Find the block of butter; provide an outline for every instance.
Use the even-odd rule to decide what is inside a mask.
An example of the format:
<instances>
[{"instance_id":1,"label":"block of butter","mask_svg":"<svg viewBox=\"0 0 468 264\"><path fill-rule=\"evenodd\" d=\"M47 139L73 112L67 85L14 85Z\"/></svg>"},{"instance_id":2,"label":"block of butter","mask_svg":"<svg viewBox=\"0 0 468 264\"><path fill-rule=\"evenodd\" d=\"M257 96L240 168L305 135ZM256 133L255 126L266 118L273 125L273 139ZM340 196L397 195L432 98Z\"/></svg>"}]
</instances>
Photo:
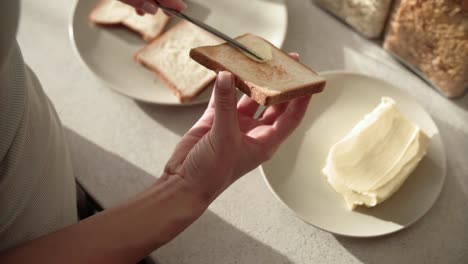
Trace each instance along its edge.
<instances>
[{"instance_id":1,"label":"block of butter","mask_svg":"<svg viewBox=\"0 0 468 264\"><path fill-rule=\"evenodd\" d=\"M361 205L372 207L384 201L397 191L416 167L426 153L429 141L428 136L416 125L410 121L397 109L395 101L390 98L384 97L379 105L361 121L342 139L330 149L323 172L326 176L329 183L335 191L342 195L349 210L353 210L356 206Z\"/></svg>"}]
</instances>

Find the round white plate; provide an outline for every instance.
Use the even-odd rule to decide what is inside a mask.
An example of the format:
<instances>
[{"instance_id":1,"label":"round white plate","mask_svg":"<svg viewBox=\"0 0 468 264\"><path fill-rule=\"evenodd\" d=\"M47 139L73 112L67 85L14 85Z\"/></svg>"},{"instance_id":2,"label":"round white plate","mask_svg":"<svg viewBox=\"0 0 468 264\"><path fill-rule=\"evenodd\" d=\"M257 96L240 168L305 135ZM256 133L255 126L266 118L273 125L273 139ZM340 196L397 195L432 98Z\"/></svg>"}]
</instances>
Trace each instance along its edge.
<instances>
[{"instance_id":1,"label":"round white plate","mask_svg":"<svg viewBox=\"0 0 468 264\"><path fill-rule=\"evenodd\" d=\"M410 96L388 83L374 78L352 73L328 72L322 74L327 80L327 85L323 93L314 96L309 109L301 125L281 147L270 161L262 165L261 169L268 184L277 197L303 220L321 229L340 235L356 237L368 237L379 236L395 232L409 226L423 216L435 202L442 188L446 173L446 157L438 129L429 114ZM396 100L398 108L411 120L420 126L431 138L427 155L399 190L386 201L373 208L359 208L354 211L347 211L343 198L330 187L321 171L325 164L326 157L331 146L344 136L357 123L379 103L382 96L389 96Z\"/></svg>"},{"instance_id":2,"label":"round white plate","mask_svg":"<svg viewBox=\"0 0 468 264\"><path fill-rule=\"evenodd\" d=\"M145 46L145 42L136 34L120 27L110 28L97 27L89 22L89 15L94 6L98 3L98 0L77 0L69 27L71 41L83 62L101 79L117 92L138 100L153 103L171 105L181 105L176 96L161 82L152 73L136 63L133 59L134 53ZM233 37L249 32L263 37L279 47L283 44L287 27L287 11L284 0L191 0L187 2L189 7L186 13L207 23ZM187 104L197 104L207 102L211 93L211 88L205 91L194 101ZM178 20L174 18L169 27L173 26Z\"/></svg>"}]
</instances>

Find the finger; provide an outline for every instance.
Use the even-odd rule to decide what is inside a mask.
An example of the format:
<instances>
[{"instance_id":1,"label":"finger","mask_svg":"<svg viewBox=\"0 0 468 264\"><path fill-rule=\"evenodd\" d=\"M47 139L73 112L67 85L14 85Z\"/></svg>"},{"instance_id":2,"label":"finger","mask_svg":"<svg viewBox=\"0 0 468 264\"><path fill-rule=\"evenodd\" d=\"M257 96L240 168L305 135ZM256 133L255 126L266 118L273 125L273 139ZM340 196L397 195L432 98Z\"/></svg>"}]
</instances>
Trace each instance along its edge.
<instances>
[{"instance_id":1,"label":"finger","mask_svg":"<svg viewBox=\"0 0 468 264\"><path fill-rule=\"evenodd\" d=\"M183 1L179 0L157 0L156 2L165 7L166 7L177 10L177 11L181 11L187 8L187 6Z\"/></svg>"},{"instance_id":2,"label":"finger","mask_svg":"<svg viewBox=\"0 0 468 264\"><path fill-rule=\"evenodd\" d=\"M214 109L215 105L215 89L213 89L208 105L207 110L210 109Z\"/></svg>"},{"instance_id":3,"label":"finger","mask_svg":"<svg viewBox=\"0 0 468 264\"><path fill-rule=\"evenodd\" d=\"M285 111L289 104L289 101L285 101L287 102L280 103L269 107L265 109L258 120L264 124L270 125L274 123L279 116Z\"/></svg>"},{"instance_id":4,"label":"finger","mask_svg":"<svg viewBox=\"0 0 468 264\"><path fill-rule=\"evenodd\" d=\"M194 125L192 128L192 129L197 127L204 126L210 127L213 125L214 119L214 109L206 109L205 111L199 119Z\"/></svg>"},{"instance_id":5,"label":"finger","mask_svg":"<svg viewBox=\"0 0 468 264\"><path fill-rule=\"evenodd\" d=\"M195 124L192 128L192 129L201 125L207 125L211 127L213 123L214 119L215 102L214 97L215 99L215 90L213 89L208 105L204 112L200 118Z\"/></svg>"},{"instance_id":6,"label":"finger","mask_svg":"<svg viewBox=\"0 0 468 264\"><path fill-rule=\"evenodd\" d=\"M166 167L172 169L172 171L175 171L175 168L184 161L188 154L199 141L203 136L209 132L212 126L213 120L213 112L205 112L203 115L188 132L184 135L180 141L176 146L174 151L171 157L168 162Z\"/></svg>"},{"instance_id":7,"label":"finger","mask_svg":"<svg viewBox=\"0 0 468 264\"><path fill-rule=\"evenodd\" d=\"M142 15L146 14L144 13L154 14L158 11L158 7L156 3L152 0L121 0L121 2L123 2L134 7L136 10L137 14Z\"/></svg>"},{"instance_id":8,"label":"finger","mask_svg":"<svg viewBox=\"0 0 468 264\"><path fill-rule=\"evenodd\" d=\"M246 95L243 95L239 101L237 105L238 112L246 116L253 117L253 116L256 112L259 106L259 104Z\"/></svg>"},{"instance_id":9,"label":"finger","mask_svg":"<svg viewBox=\"0 0 468 264\"><path fill-rule=\"evenodd\" d=\"M121 1L134 7L139 15L143 15L143 13L153 14L153 15L157 13L158 9L158 5L159 5L180 11L184 10L187 6L183 1L179 0L125 0L121 0Z\"/></svg>"},{"instance_id":10,"label":"finger","mask_svg":"<svg viewBox=\"0 0 468 264\"><path fill-rule=\"evenodd\" d=\"M138 8L135 9L135 10L137 14L141 16L145 15L146 12L145 11Z\"/></svg>"},{"instance_id":11,"label":"finger","mask_svg":"<svg viewBox=\"0 0 468 264\"><path fill-rule=\"evenodd\" d=\"M285 110L276 120L267 133L261 138L266 144L270 145L274 148L280 144L297 128L304 116L307 110L311 97L312 96L304 96L291 100L288 106Z\"/></svg>"},{"instance_id":12,"label":"finger","mask_svg":"<svg viewBox=\"0 0 468 264\"><path fill-rule=\"evenodd\" d=\"M157 13L158 9L158 7L153 1L149 0L145 0L141 5L140 9L144 11L144 12L149 14L153 14L153 15Z\"/></svg>"},{"instance_id":13,"label":"finger","mask_svg":"<svg viewBox=\"0 0 468 264\"><path fill-rule=\"evenodd\" d=\"M181 164L190 151L205 134L209 132L213 124L214 118L214 89L207 108L199 119L189 130L182 138L176 147L173 154L168 162L168 167L173 167L176 165Z\"/></svg>"},{"instance_id":14,"label":"finger","mask_svg":"<svg viewBox=\"0 0 468 264\"><path fill-rule=\"evenodd\" d=\"M209 127L194 127L188 131L188 133L184 135L180 141L176 146L173 152L166 165L165 171L170 174L178 171L178 167L183 163L187 156L194 147L200 140L203 136L205 134L209 131Z\"/></svg>"},{"instance_id":15,"label":"finger","mask_svg":"<svg viewBox=\"0 0 468 264\"><path fill-rule=\"evenodd\" d=\"M215 135L223 136L228 136L238 132L239 130L237 115L236 99L236 92L234 84L234 80L233 75L229 72L221 71L218 75L216 81L214 90L215 114L213 127Z\"/></svg>"},{"instance_id":16,"label":"finger","mask_svg":"<svg viewBox=\"0 0 468 264\"><path fill-rule=\"evenodd\" d=\"M292 52L288 54L290 57L298 61L299 61L299 54L295 52Z\"/></svg>"}]
</instances>

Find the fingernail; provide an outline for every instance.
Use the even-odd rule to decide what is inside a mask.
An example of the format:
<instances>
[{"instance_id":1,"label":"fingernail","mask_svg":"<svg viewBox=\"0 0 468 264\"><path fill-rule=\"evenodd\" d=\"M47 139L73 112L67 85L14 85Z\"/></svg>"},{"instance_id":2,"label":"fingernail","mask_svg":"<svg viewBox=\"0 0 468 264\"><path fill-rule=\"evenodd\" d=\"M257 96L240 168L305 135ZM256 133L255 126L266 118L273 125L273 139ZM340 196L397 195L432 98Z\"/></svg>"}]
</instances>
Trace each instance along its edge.
<instances>
[{"instance_id":1,"label":"fingernail","mask_svg":"<svg viewBox=\"0 0 468 264\"><path fill-rule=\"evenodd\" d=\"M142 4L141 9L147 13L155 15L158 9L158 6L154 3L150 1L146 1Z\"/></svg>"}]
</instances>

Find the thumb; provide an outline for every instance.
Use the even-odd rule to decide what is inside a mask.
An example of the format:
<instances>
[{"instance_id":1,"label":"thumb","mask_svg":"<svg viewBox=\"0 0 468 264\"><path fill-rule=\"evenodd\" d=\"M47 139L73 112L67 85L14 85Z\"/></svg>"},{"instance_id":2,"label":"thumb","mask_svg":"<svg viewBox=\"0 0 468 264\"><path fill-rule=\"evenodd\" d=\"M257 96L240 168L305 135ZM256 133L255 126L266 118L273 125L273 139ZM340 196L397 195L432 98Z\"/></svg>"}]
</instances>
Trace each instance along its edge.
<instances>
[{"instance_id":1,"label":"thumb","mask_svg":"<svg viewBox=\"0 0 468 264\"><path fill-rule=\"evenodd\" d=\"M229 72L223 71L218 73L215 85L214 97L215 113L213 128L215 135L223 137L227 137L231 136L239 131L238 120L237 118L236 91L234 84L234 80L233 75Z\"/></svg>"}]
</instances>

